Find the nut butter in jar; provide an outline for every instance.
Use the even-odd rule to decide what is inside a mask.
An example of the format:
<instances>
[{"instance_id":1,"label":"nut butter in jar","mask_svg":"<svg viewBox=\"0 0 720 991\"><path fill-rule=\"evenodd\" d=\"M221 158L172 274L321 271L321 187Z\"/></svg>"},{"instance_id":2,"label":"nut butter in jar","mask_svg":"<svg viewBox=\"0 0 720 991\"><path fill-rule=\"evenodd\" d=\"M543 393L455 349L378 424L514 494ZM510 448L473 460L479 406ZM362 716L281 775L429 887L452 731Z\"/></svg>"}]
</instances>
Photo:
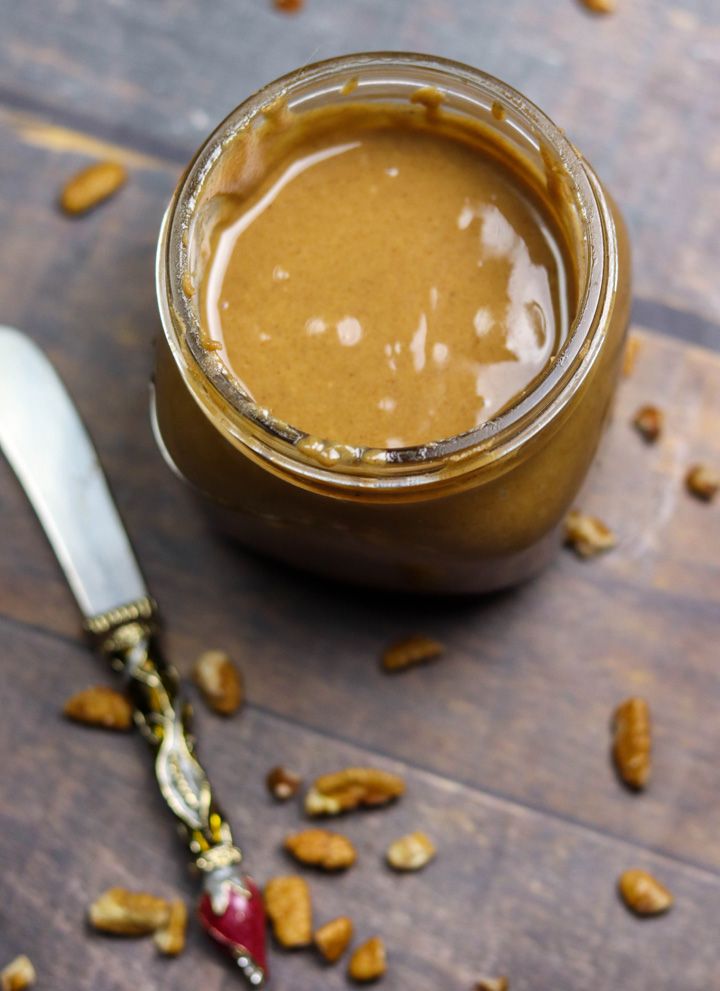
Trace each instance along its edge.
<instances>
[{"instance_id":1,"label":"nut butter in jar","mask_svg":"<svg viewBox=\"0 0 720 991\"><path fill-rule=\"evenodd\" d=\"M595 454L617 378L630 304L630 256L622 220L589 165L552 122L516 90L473 68L424 55L382 53L342 57L307 67L278 80L239 106L202 146L174 194L161 229L156 282L164 333L158 345L153 422L162 452L173 468L203 497L225 529L253 548L319 573L372 585L437 592L484 592L535 576L555 552L564 518Z\"/></svg>"}]
</instances>

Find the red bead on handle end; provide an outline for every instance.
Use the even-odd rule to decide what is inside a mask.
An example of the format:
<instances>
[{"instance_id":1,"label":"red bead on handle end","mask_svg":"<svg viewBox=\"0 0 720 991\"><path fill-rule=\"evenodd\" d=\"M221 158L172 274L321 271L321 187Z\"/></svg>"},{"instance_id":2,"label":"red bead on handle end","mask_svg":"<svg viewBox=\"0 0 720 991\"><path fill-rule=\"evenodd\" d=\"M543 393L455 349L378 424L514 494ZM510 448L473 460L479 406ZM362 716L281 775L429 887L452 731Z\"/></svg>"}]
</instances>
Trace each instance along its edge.
<instances>
[{"instance_id":1,"label":"red bead on handle end","mask_svg":"<svg viewBox=\"0 0 720 991\"><path fill-rule=\"evenodd\" d=\"M215 878L208 884L199 904L198 911L201 923L211 937L231 955L252 987L261 989L267 981L266 934L264 905L260 891L250 877L235 875Z\"/></svg>"}]
</instances>

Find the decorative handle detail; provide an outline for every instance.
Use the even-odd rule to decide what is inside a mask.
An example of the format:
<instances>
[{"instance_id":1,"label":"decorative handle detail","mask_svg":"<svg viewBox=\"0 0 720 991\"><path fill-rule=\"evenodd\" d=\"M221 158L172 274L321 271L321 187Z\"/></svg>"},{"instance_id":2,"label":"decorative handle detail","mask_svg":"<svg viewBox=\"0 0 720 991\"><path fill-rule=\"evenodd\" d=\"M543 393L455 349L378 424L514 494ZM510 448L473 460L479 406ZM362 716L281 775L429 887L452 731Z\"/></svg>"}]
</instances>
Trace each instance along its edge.
<instances>
[{"instance_id":1,"label":"decorative handle detail","mask_svg":"<svg viewBox=\"0 0 720 991\"><path fill-rule=\"evenodd\" d=\"M182 825L195 865L203 875L203 893L199 908L200 921L211 936L231 954L249 983L256 989L264 985L267 975L265 952L265 923L262 899L255 883L237 870L242 858L241 850L234 845L230 826L215 804L209 779L196 756L190 722L191 710L180 698L178 672L162 659L155 637L155 606L151 599L145 598L91 619L85 626L97 647L109 660L114 669L123 675L134 703L136 724L156 753L155 766L157 781L165 802Z\"/></svg>"}]
</instances>

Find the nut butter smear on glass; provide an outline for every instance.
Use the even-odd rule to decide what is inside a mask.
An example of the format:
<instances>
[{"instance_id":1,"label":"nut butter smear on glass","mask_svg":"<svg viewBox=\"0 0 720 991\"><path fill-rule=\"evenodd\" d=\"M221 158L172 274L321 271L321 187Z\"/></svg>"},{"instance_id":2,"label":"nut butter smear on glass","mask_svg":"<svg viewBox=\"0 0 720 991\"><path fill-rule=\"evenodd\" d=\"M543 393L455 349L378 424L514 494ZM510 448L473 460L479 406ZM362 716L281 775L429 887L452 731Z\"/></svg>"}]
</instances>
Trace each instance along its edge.
<instances>
[{"instance_id":1,"label":"nut butter smear on glass","mask_svg":"<svg viewBox=\"0 0 720 991\"><path fill-rule=\"evenodd\" d=\"M318 111L313 124L291 125L271 168L263 161L263 179L240 194L218 195L200 292L201 313L208 336L221 344L221 357L257 404L304 432L343 443L383 448L414 446L454 436L481 425L524 395L550 366L568 331L572 287L561 237L541 196L485 137L441 127L430 115L367 111L353 115Z\"/></svg>"}]
</instances>

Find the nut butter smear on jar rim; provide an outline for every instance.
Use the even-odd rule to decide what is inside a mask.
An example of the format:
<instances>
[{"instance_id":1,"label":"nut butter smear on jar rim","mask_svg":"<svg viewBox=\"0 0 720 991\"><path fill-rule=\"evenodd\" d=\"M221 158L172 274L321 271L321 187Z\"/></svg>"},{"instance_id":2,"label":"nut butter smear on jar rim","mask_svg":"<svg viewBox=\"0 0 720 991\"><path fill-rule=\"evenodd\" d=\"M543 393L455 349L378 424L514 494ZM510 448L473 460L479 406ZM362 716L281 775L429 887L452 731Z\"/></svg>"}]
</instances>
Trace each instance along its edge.
<instances>
[{"instance_id":1,"label":"nut butter smear on jar rim","mask_svg":"<svg viewBox=\"0 0 720 991\"><path fill-rule=\"evenodd\" d=\"M206 258L199 285L200 318L206 338L219 346L219 356L252 399L275 417L317 437L377 448L411 447L455 436L480 426L527 395L550 368L569 331L574 287L564 242L538 191L525 181L518 166L471 127L449 131L419 108L361 108L319 111L293 125L262 171L262 177L239 194L222 194L213 198Z\"/></svg>"}]
</instances>

